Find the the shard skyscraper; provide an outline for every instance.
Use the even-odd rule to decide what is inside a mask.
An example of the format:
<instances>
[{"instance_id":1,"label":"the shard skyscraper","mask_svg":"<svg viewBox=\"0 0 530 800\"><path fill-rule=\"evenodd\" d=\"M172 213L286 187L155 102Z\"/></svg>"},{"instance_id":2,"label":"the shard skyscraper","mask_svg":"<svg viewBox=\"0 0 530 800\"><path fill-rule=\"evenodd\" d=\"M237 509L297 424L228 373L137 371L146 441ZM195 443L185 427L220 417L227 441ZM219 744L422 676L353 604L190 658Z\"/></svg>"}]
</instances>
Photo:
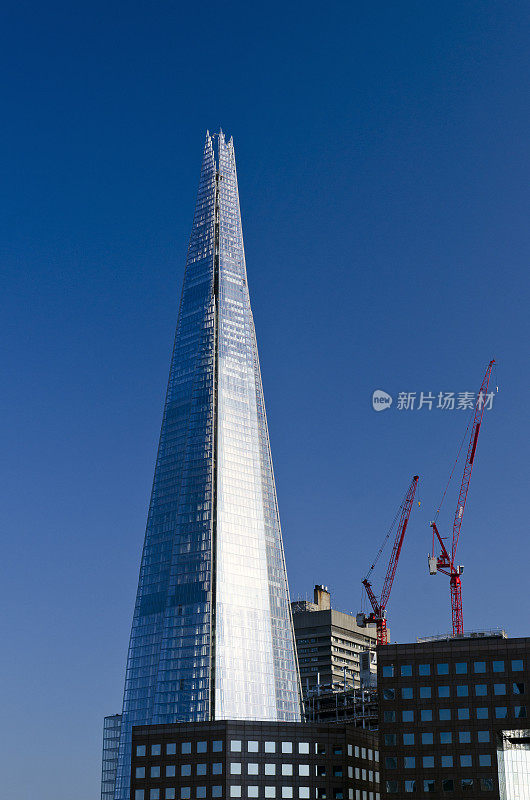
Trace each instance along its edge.
<instances>
[{"instance_id":1,"label":"the shard skyscraper","mask_svg":"<svg viewBox=\"0 0 530 800\"><path fill-rule=\"evenodd\" d=\"M300 721L300 691L286 572L254 326L248 291L233 142L220 133L206 138L199 188L188 254L157 457L129 647L121 723L118 717L107 718L106 733L109 737L102 793L104 799L129 800L131 729L132 725L221 719L279 721Z\"/></svg>"}]
</instances>

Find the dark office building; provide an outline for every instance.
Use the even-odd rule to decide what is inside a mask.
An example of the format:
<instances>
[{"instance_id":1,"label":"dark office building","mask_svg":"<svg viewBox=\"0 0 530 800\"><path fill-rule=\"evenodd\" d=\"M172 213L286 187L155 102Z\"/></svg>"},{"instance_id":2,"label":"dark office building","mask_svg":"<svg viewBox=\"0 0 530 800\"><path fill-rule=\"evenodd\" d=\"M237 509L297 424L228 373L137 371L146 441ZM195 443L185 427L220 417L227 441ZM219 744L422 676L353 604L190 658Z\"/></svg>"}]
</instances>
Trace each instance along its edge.
<instances>
[{"instance_id":1,"label":"dark office building","mask_svg":"<svg viewBox=\"0 0 530 800\"><path fill-rule=\"evenodd\" d=\"M132 739L131 800L240 800L380 800L378 741L374 734L345 725L264 722L216 721L133 727Z\"/></svg>"},{"instance_id":2,"label":"dark office building","mask_svg":"<svg viewBox=\"0 0 530 800\"><path fill-rule=\"evenodd\" d=\"M530 638L507 639L503 632L485 632L454 639L435 638L414 644L390 645L378 648L378 689L380 709L379 739L381 754L382 796L404 798L412 794L422 798L428 795L441 798L491 798L495 800L522 800L530 797L530 733L527 729L530 685Z\"/></svg>"}]
</instances>

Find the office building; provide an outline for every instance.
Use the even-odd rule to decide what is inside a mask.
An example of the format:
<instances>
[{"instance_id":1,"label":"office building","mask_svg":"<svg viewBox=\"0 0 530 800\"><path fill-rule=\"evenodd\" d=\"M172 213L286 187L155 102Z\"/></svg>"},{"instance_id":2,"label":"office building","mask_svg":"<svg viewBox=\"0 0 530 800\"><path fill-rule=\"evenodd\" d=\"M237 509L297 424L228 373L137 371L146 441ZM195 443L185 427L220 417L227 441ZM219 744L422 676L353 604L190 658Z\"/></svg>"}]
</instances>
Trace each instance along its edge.
<instances>
[{"instance_id":1,"label":"office building","mask_svg":"<svg viewBox=\"0 0 530 800\"><path fill-rule=\"evenodd\" d=\"M376 651L376 625L360 628L354 615L334 609L331 605L331 595L327 588L317 584L314 589L314 601L298 600L292 603L293 619L298 657L303 691L305 696L315 686L320 685L323 690L329 690L360 687L360 654L367 650Z\"/></svg>"},{"instance_id":2,"label":"office building","mask_svg":"<svg viewBox=\"0 0 530 800\"><path fill-rule=\"evenodd\" d=\"M220 134L207 135L170 369L128 653L114 800L128 800L130 788L132 726L222 719L296 722L301 719L301 700L287 580L255 332L248 290L233 142Z\"/></svg>"},{"instance_id":3,"label":"office building","mask_svg":"<svg viewBox=\"0 0 530 800\"><path fill-rule=\"evenodd\" d=\"M132 800L286 800L380 800L379 759L376 736L350 726L293 723L216 721L209 723L202 723L144 726L133 728L132 776Z\"/></svg>"},{"instance_id":4,"label":"office building","mask_svg":"<svg viewBox=\"0 0 530 800\"><path fill-rule=\"evenodd\" d=\"M528 800L530 796L530 735L528 720L530 681L530 638L507 638L501 630L471 634L456 638L433 637L414 644L387 645L378 649L378 686L380 713L379 739L381 754L381 774L385 797L405 798L411 795L444 798L491 798L495 800Z\"/></svg>"}]
</instances>

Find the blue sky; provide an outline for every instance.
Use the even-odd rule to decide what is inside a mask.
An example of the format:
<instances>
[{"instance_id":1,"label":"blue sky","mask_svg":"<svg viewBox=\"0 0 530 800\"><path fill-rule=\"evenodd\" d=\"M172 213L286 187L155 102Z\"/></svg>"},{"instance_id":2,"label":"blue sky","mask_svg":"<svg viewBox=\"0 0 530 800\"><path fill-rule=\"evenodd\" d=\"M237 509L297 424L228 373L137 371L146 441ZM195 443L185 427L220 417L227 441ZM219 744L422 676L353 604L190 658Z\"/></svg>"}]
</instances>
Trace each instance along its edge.
<instances>
[{"instance_id":1,"label":"blue sky","mask_svg":"<svg viewBox=\"0 0 530 800\"><path fill-rule=\"evenodd\" d=\"M467 628L505 626L513 637L528 634L526 591L529 550L527 534L529 176L528 4L520 2L292 3L56 3L5 2L0 13L2 86L0 237L2 272L3 545L0 584L3 602L0 680L3 740L0 756L5 794L16 800L91 800L98 796L102 716L120 711L126 651L172 340L206 128L222 128L235 139L251 296L256 324L292 596L309 595L315 582L329 584L337 608L358 611L363 579L413 474L422 476L389 609L392 638L402 641L448 629L450 620L448 580L426 574L432 519L468 419L463 411L372 411L372 391L477 391L489 359L496 357L498 394L483 426L459 549L463 575L464 620ZM440 528L449 531L459 482L458 473L440 515Z\"/></svg>"}]
</instances>

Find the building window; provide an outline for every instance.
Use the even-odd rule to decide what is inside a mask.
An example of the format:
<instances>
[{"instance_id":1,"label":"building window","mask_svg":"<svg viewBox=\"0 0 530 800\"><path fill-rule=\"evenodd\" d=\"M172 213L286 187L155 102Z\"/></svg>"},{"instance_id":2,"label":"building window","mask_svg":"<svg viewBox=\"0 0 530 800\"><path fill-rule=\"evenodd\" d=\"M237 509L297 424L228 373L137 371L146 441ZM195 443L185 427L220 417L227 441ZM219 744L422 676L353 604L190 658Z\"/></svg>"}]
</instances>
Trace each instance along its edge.
<instances>
[{"instance_id":1,"label":"building window","mask_svg":"<svg viewBox=\"0 0 530 800\"><path fill-rule=\"evenodd\" d=\"M175 788L166 788L165 791L165 800L175 800L176 796L176 792Z\"/></svg>"},{"instance_id":2,"label":"building window","mask_svg":"<svg viewBox=\"0 0 530 800\"><path fill-rule=\"evenodd\" d=\"M525 684L520 682L515 682L512 684L512 688L513 694L517 695L524 694L525 692Z\"/></svg>"},{"instance_id":3,"label":"building window","mask_svg":"<svg viewBox=\"0 0 530 800\"><path fill-rule=\"evenodd\" d=\"M421 686L419 690L419 695L421 699L430 699L431 697L431 687L429 686Z\"/></svg>"},{"instance_id":4,"label":"building window","mask_svg":"<svg viewBox=\"0 0 530 800\"><path fill-rule=\"evenodd\" d=\"M480 781L481 790L484 791L493 791L494 787L493 779L491 778L481 778Z\"/></svg>"},{"instance_id":5,"label":"building window","mask_svg":"<svg viewBox=\"0 0 530 800\"><path fill-rule=\"evenodd\" d=\"M467 662L456 662L455 665L455 673L458 674L467 674Z\"/></svg>"},{"instance_id":6,"label":"building window","mask_svg":"<svg viewBox=\"0 0 530 800\"><path fill-rule=\"evenodd\" d=\"M430 664L419 664L418 669L418 674L421 676L429 676L431 673L431 669Z\"/></svg>"},{"instance_id":7,"label":"building window","mask_svg":"<svg viewBox=\"0 0 530 800\"><path fill-rule=\"evenodd\" d=\"M404 687L401 689L401 693L402 699L413 699L413 688L411 687Z\"/></svg>"},{"instance_id":8,"label":"building window","mask_svg":"<svg viewBox=\"0 0 530 800\"><path fill-rule=\"evenodd\" d=\"M437 663L437 674L440 675L447 675L449 672L449 667L448 663Z\"/></svg>"},{"instance_id":9,"label":"building window","mask_svg":"<svg viewBox=\"0 0 530 800\"><path fill-rule=\"evenodd\" d=\"M394 700L395 698L395 689L393 688L387 688L383 689L383 699L386 700Z\"/></svg>"},{"instance_id":10,"label":"building window","mask_svg":"<svg viewBox=\"0 0 530 800\"><path fill-rule=\"evenodd\" d=\"M289 799L293 797L293 787L291 786L282 786L282 798L289 800Z\"/></svg>"},{"instance_id":11,"label":"building window","mask_svg":"<svg viewBox=\"0 0 530 800\"><path fill-rule=\"evenodd\" d=\"M401 676L404 677L408 677L412 676L412 666L410 665L402 665L401 668Z\"/></svg>"},{"instance_id":12,"label":"building window","mask_svg":"<svg viewBox=\"0 0 530 800\"><path fill-rule=\"evenodd\" d=\"M135 777L138 779L144 779L145 777L145 767L136 767L135 773Z\"/></svg>"},{"instance_id":13,"label":"building window","mask_svg":"<svg viewBox=\"0 0 530 800\"><path fill-rule=\"evenodd\" d=\"M184 754L191 754L191 742L182 742L181 745L181 753Z\"/></svg>"},{"instance_id":14,"label":"building window","mask_svg":"<svg viewBox=\"0 0 530 800\"><path fill-rule=\"evenodd\" d=\"M384 741L386 746L395 746L397 743L397 735L395 734L385 734L384 737Z\"/></svg>"},{"instance_id":15,"label":"building window","mask_svg":"<svg viewBox=\"0 0 530 800\"><path fill-rule=\"evenodd\" d=\"M212 793L212 798L221 798L222 796L222 786L218 785L214 785L211 789Z\"/></svg>"},{"instance_id":16,"label":"building window","mask_svg":"<svg viewBox=\"0 0 530 800\"><path fill-rule=\"evenodd\" d=\"M275 798L276 796L276 787L274 786L265 786L265 792L264 790L265 798Z\"/></svg>"},{"instance_id":17,"label":"building window","mask_svg":"<svg viewBox=\"0 0 530 800\"><path fill-rule=\"evenodd\" d=\"M222 762L214 762L212 765L212 774L216 775L218 774L222 774L222 766L223 768Z\"/></svg>"},{"instance_id":18,"label":"building window","mask_svg":"<svg viewBox=\"0 0 530 800\"><path fill-rule=\"evenodd\" d=\"M196 771L198 776L201 776L206 775L207 771L207 767L206 763L198 763L197 766Z\"/></svg>"},{"instance_id":19,"label":"building window","mask_svg":"<svg viewBox=\"0 0 530 800\"><path fill-rule=\"evenodd\" d=\"M473 789L474 783L473 778L462 778L461 781L461 787L462 791L473 791Z\"/></svg>"},{"instance_id":20,"label":"building window","mask_svg":"<svg viewBox=\"0 0 530 800\"><path fill-rule=\"evenodd\" d=\"M444 769L445 768L453 767L453 756L451 755L442 755L441 758L441 765Z\"/></svg>"},{"instance_id":21,"label":"building window","mask_svg":"<svg viewBox=\"0 0 530 800\"><path fill-rule=\"evenodd\" d=\"M443 778L442 781L442 791L445 792L453 792L454 790L454 779L450 778Z\"/></svg>"},{"instance_id":22,"label":"building window","mask_svg":"<svg viewBox=\"0 0 530 800\"><path fill-rule=\"evenodd\" d=\"M415 793L416 791L417 784L416 780L410 779L408 779L404 781L404 788L406 793Z\"/></svg>"},{"instance_id":23,"label":"building window","mask_svg":"<svg viewBox=\"0 0 530 800\"><path fill-rule=\"evenodd\" d=\"M222 752L223 748L223 744L222 740L214 740L212 743L212 751L215 752Z\"/></svg>"},{"instance_id":24,"label":"building window","mask_svg":"<svg viewBox=\"0 0 530 800\"><path fill-rule=\"evenodd\" d=\"M256 798L259 796L258 793L258 786L256 785L249 785L247 788L247 797L250 798Z\"/></svg>"},{"instance_id":25,"label":"building window","mask_svg":"<svg viewBox=\"0 0 530 800\"><path fill-rule=\"evenodd\" d=\"M527 716L527 711L526 706L514 706L514 714L515 718L526 718Z\"/></svg>"},{"instance_id":26,"label":"building window","mask_svg":"<svg viewBox=\"0 0 530 800\"><path fill-rule=\"evenodd\" d=\"M421 741L422 745L428 745L433 744L433 733L431 732L425 732L421 734Z\"/></svg>"},{"instance_id":27,"label":"building window","mask_svg":"<svg viewBox=\"0 0 530 800\"><path fill-rule=\"evenodd\" d=\"M393 677L394 675L394 668L393 664L389 664L391 665L384 665L382 668L382 676L385 677Z\"/></svg>"},{"instance_id":28,"label":"building window","mask_svg":"<svg viewBox=\"0 0 530 800\"><path fill-rule=\"evenodd\" d=\"M477 719L487 719L488 717L488 708L486 707L478 707L476 710L476 715Z\"/></svg>"},{"instance_id":29,"label":"building window","mask_svg":"<svg viewBox=\"0 0 530 800\"><path fill-rule=\"evenodd\" d=\"M423 783L424 792L429 793L434 793L436 788L435 781L434 779L425 779L424 778Z\"/></svg>"},{"instance_id":30,"label":"building window","mask_svg":"<svg viewBox=\"0 0 530 800\"><path fill-rule=\"evenodd\" d=\"M299 742L298 745L298 750L299 754L309 754L309 743L307 742ZM348 755L351 755L351 745L348 745Z\"/></svg>"},{"instance_id":31,"label":"building window","mask_svg":"<svg viewBox=\"0 0 530 800\"><path fill-rule=\"evenodd\" d=\"M266 741L265 744L264 748L266 753L275 753L276 749L276 745L275 742L270 741Z\"/></svg>"},{"instance_id":32,"label":"building window","mask_svg":"<svg viewBox=\"0 0 530 800\"><path fill-rule=\"evenodd\" d=\"M146 746L144 745L138 745L136 748L136 756L139 757L144 757L146 754Z\"/></svg>"},{"instance_id":33,"label":"building window","mask_svg":"<svg viewBox=\"0 0 530 800\"><path fill-rule=\"evenodd\" d=\"M414 744L415 735L412 733L407 733L402 735L403 737L403 744L409 746ZM394 734L394 739L396 738Z\"/></svg>"},{"instance_id":34,"label":"building window","mask_svg":"<svg viewBox=\"0 0 530 800\"><path fill-rule=\"evenodd\" d=\"M511 667L512 671L522 671L523 669L523 660L521 659L513 659L511 662Z\"/></svg>"},{"instance_id":35,"label":"building window","mask_svg":"<svg viewBox=\"0 0 530 800\"><path fill-rule=\"evenodd\" d=\"M505 667L504 666L504 660L494 660L492 663L493 672L504 672Z\"/></svg>"},{"instance_id":36,"label":"building window","mask_svg":"<svg viewBox=\"0 0 530 800\"><path fill-rule=\"evenodd\" d=\"M503 719L507 717L507 707L495 707L495 717L498 719Z\"/></svg>"},{"instance_id":37,"label":"building window","mask_svg":"<svg viewBox=\"0 0 530 800\"><path fill-rule=\"evenodd\" d=\"M471 741L471 735L470 731L459 731L459 743L470 743Z\"/></svg>"},{"instance_id":38,"label":"building window","mask_svg":"<svg viewBox=\"0 0 530 800\"><path fill-rule=\"evenodd\" d=\"M196 791L196 796L199 800L203 800L206 796L206 786L197 786Z\"/></svg>"},{"instance_id":39,"label":"building window","mask_svg":"<svg viewBox=\"0 0 530 800\"><path fill-rule=\"evenodd\" d=\"M292 753L292 742L288 741L282 741L282 753Z\"/></svg>"},{"instance_id":40,"label":"building window","mask_svg":"<svg viewBox=\"0 0 530 800\"><path fill-rule=\"evenodd\" d=\"M405 722L413 722L414 720L414 711L412 710L403 710L402 713L402 721Z\"/></svg>"},{"instance_id":41,"label":"building window","mask_svg":"<svg viewBox=\"0 0 530 800\"><path fill-rule=\"evenodd\" d=\"M166 768L165 773L166 777L175 777L176 775L176 769L175 765L167 765Z\"/></svg>"},{"instance_id":42,"label":"building window","mask_svg":"<svg viewBox=\"0 0 530 800\"><path fill-rule=\"evenodd\" d=\"M457 685L456 690L457 688L457 697L467 697L469 694L468 685Z\"/></svg>"},{"instance_id":43,"label":"building window","mask_svg":"<svg viewBox=\"0 0 530 800\"><path fill-rule=\"evenodd\" d=\"M353 748L351 744L348 744L347 747L347 752L350 757L353 755ZM310 750L306 751L309 752L309 751ZM303 751L298 751L301 752Z\"/></svg>"},{"instance_id":44,"label":"building window","mask_svg":"<svg viewBox=\"0 0 530 800\"><path fill-rule=\"evenodd\" d=\"M248 752L258 752L259 750L259 742L255 740L249 740L247 744Z\"/></svg>"},{"instance_id":45,"label":"building window","mask_svg":"<svg viewBox=\"0 0 530 800\"><path fill-rule=\"evenodd\" d=\"M407 756L409 757L404 757L404 768L407 769L414 769L416 760L414 756Z\"/></svg>"},{"instance_id":46,"label":"building window","mask_svg":"<svg viewBox=\"0 0 530 800\"><path fill-rule=\"evenodd\" d=\"M316 745L315 743L315 752L319 755L325 755L326 753L326 748L325 744L321 743L317 743Z\"/></svg>"},{"instance_id":47,"label":"building window","mask_svg":"<svg viewBox=\"0 0 530 800\"><path fill-rule=\"evenodd\" d=\"M397 758L394 756L389 756L385 757L385 768L388 769L396 769L397 767Z\"/></svg>"},{"instance_id":48,"label":"building window","mask_svg":"<svg viewBox=\"0 0 530 800\"><path fill-rule=\"evenodd\" d=\"M494 684L494 694L497 695L505 695L506 693L506 684L504 683L498 683Z\"/></svg>"},{"instance_id":49,"label":"building window","mask_svg":"<svg viewBox=\"0 0 530 800\"><path fill-rule=\"evenodd\" d=\"M487 685L485 684L476 684L475 687L475 695L478 696L487 696Z\"/></svg>"},{"instance_id":50,"label":"building window","mask_svg":"<svg viewBox=\"0 0 530 800\"><path fill-rule=\"evenodd\" d=\"M341 756L343 752L342 749L342 747L338 745L334 745L333 748L333 755L336 756Z\"/></svg>"},{"instance_id":51,"label":"building window","mask_svg":"<svg viewBox=\"0 0 530 800\"><path fill-rule=\"evenodd\" d=\"M450 687L446 685L442 685L444 686L438 686L438 697L443 698L448 698L450 695Z\"/></svg>"},{"instance_id":52,"label":"building window","mask_svg":"<svg viewBox=\"0 0 530 800\"><path fill-rule=\"evenodd\" d=\"M293 768L292 764L288 764L284 763L280 766L282 766L282 776L291 776L293 773Z\"/></svg>"},{"instance_id":53,"label":"building window","mask_svg":"<svg viewBox=\"0 0 530 800\"><path fill-rule=\"evenodd\" d=\"M160 756L161 754L161 745L159 744L155 744L151 745L151 755L154 756Z\"/></svg>"},{"instance_id":54,"label":"building window","mask_svg":"<svg viewBox=\"0 0 530 800\"><path fill-rule=\"evenodd\" d=\"M472 765L472 757L473 756L465 754L467 755L460 755L460 766L463 767L471 767Z\"/></svg>"},{"instance_id":55,"label":"building window","mask_svg":"<svg viewBox=\"0 0 530 800\"><path fill-rule=\"evenodd\" d=\"M153 778L159 778L160 776L160 766L152 766L150 770L150 777Z\"/></svg>"},{"instance_id":56,"label":"building window","mask_svg":"<svg viewBox=\"0 0 530 800\"><path fill-rule=\"evenodd\" d=\"M478 731L477 734L477 741L480 743L486 743L490 741L490 732L488 731Z\"/></svg>"},{"instance_id":57,"label":"building window","mask_svg":"<svg viewBox=\"0 0 530 800\"><path fill-rule=\"evenodd\" d=\"M143 789L136 789L135 792L135 800L144 800L145 795Z\"/></svg>"},{"instance_id":58,"label":"building window","mask_svg":"<svg viewBox=\"0 0 530 800\"><path fill-rule=\"evenodd\" d=\"M425 768L434 768L434 756L423 756L422 761L424 769Z\"/></svg>"},{"instance_id":59,"label":"building window","mask_svg":"<svg viewBox=\"0 0 530 800\"><path fill-rule=\"evenodd\" d=\"M468 720L470 717L470 713L469 708L458 708L457 710L457 714L458 720Z\"/></svg>"},{"instance_id":60,"label":"building window","mask_svg":"<svg viewBox=\"0 0 530 800\"><path fill-rule=\"evenodd\" d=\"M299 764L298 767L298 772L299 776L309 776L310 772L310 769L309 764Z\"/></svg>"},{"instance_id":61,"label":"building window","mask_svg":"<svg viewBox=\"0 0 530 800\"><path fill-rule=\"evenodd\" d=\"M333 769L333 777L335 777L339 778L343 776L343 771L341 766L334 766Z\"/></svg>"},{"instance_id":62,"label":"building window","mask_svg":"<svg viewBox=\"0 0 530 800\"><path fill-rule=\"evenodd\" d=\"M241 774L241 762L231 762L230 765L230 774L234 775Z\"/></svg>"},{"instance_id":63,"label":"building window","mask_svg":"<svg viewBox=\"0 0 530 800\"><path fill-rule=\"evenodd\" d=\"M276 773L276 765L273 763L267 763L264 765L264 769L265 775L275 775Z\"/></svg>"},{"instance_id":64,"label":"building window","mask_svg":"<svg viewBox=\"0 0 530 800\"><path fill-rule=\"evenodd\" d=\"M430 709L422 709L420 713L420 718L422 722L428 722L432 721L432 710Z\"/></svg>"},{"instance_id":65,"label":"building window","mask_svg":"<svg viewBox=\"0 0 530 800\"><path fill-rule=\"evenodd\" d=\"M182 764L181 767L181 776L190 776L191 774L191 765L187 764Z\"/></svg>"},{"instance_id":66,"label":"building window","mask_svg":"<svg viewBox=\"0 0 530 800\"><path fill-rule=\"evenodd\" d=\"M302 800L308 800L310 797L310 787L304 787L300 786L298 790L298 797Z\"/></svg>"},{"instance_id":67,"label":"building window","mask_svg":"<svg viewBox=\"0 0 530 800\"><path fill-rule=\"evenodd\" d=\"M386 792L390 794L391 793L397 793L398 791L398 781L394 780L388 780L390 781L386 781Z\"/></svg>"},{"instance_id":68,"label":"building window","mask_svg":"<svg viewBox=\"0 0 530 800\"><path fill-rule=\"evenodd\" d=\"M241 740L231 740L230 746L231 752L241 752L242 747L242 743Z\"/></svg>"},{"instance_id":69,"label":"building window","mask_svg":"<svg viewBox=\"0 0 530 800\"><path fill-rule=\"evenodd\" d=\"M449 721L451 718L451 710L449 709L439 709L439 720L442 721Z\"/></svg>"},{"instance_id":70,"label":"building window","mask_svg":"<svg viewBox=\"0 0 530 800\"><path fill-rule=\"evenodd\" d=\"M175 755L176 753L176 743L169 743L167 744L166 745L166 754L169 755Z\"/></svg>"},{"instance_id":71,"label":"building window","mask_svg":"<svg viewBox=\"0 0 530 800\"><path fill-rule=\"evenodd\" d=\"M383 712L384 718L384 722L387 723L391 723L396 721L396 713L394 710L388 711L388 710Z\"/></svg>"},{"instance_id":72,"label":"building window","mask_svg":"<svg viewBox=\"0 0 530 800\"><path fill-rule=\"evenodd\" d=\"M235 798L240 798L241 796L241 786L239 785L234 785L230 786L230 797Z\"/></svg>"},{"instance_id":73,"label":"building window","mask_svg":"<svg viewBox=\"0 0 530 800\"><path fill-rule=\"evenodd\" d=\"M479 754L479 766L486 767L490 767L491 765L491 755L489 754Z\"/></svg>"},{"instance_id":74,"label":"building window","mask_svg":"<svg viewBox=\"0 0 530 800\"><path fill-rule=\"evenodd\" d=\"M149 796L150 800L159 800L160 796L160 790L157 788L151 788Z\"/></svg>"},{"instance_id":75,"label":"building window","mask_svg":"<svg viewBox=\"0 0 530 800\"><path fill-rule=\"evenodd\" d=\"M477 673L485 673L486 669L486 665L485 661L475 661L474 664L474 672Z\"/></svg>"},{"instance_id":76,"label":"building window","mask_svg":"<svg viewBox=\"0 0 530 800\"><path fill-rule=\"evenodd\" d=\"M440 743L443 744L451 744L452 742L452 732L450 731L444 731L440 732Z\"/></svg>"},{"instance_id":77,"label":"building window","mask_svg":"<svg viewBox=\"0 0 530 800\"><path fill-rule=\"evenodd\" d=\"M190 787L181 787L180 790L180 796L181 800L189 800L191 796L191 791Z\"/></svg>"},{"instance_id":78,"label":"building window","mask_svg":"<svg viewBox=\"0 0 530 800\"><path fill-rule=\"evenodd\" d=\"M247 768L248 774L251 775L257 775L259 774L259 770L258 763L248 763Z\"/></svg>"}]
</instances>

